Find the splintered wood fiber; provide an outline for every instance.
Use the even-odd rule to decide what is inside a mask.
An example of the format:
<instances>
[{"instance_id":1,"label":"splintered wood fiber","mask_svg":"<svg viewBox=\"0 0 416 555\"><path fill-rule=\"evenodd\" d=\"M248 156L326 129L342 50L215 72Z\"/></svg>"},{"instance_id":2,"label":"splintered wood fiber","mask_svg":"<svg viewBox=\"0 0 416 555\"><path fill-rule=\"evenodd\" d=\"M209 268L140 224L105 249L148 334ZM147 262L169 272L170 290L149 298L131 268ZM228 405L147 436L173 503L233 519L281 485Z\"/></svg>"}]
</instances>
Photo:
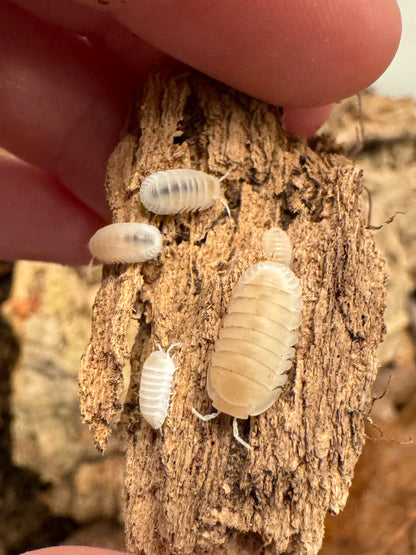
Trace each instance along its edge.
<instances>
[{"instance_id":1,"label":"splintered wood fiber","mask_svg":"<svg viewBox=\"0 0 416 555\"><path fill-rule=\"evenodd\" d=\"M122 371L128 351L126 333L135 309L137 334L133 349L131 379L119 427L126 451L125 513L128 546L133 552L149 554L280 554L316 554L322 542L326 512L339 513L346 501L354 469L364 443L364 423L372 405L371 386L376 374L376 349L383 336L385 265L363 220L361 173L348 159L327 151L315 151L282 130L280 110L224 86L197 73L169 77L157 75L149 81L142 98L133 107L126 132L109 161L106 188L115 222L138 221L157 225L164 237L163 251L157 259L143 264L105 266L102 286L95 303L91 341L83 357L80 380L82 414L94 432L97 445L104 450L113 417L121 407ZM301 280L304 304L300 334L287 387L275 404L262 415L239 422L240 435L254 447L249 452L232 438L232 418L224 414L210 422L202 422L191 413L192 407L205 414L213 411L206 389L207 369L232 289L243 272L262 259L261 238L265 229L280 225L290 236L294 252L293 271ZM222 185L233 216L229 219L220 201L205 211L174 216L156 216L146 211L139 201L138 189L143 178L155 172L175 168L194 168L220 177L233 168ZM181 344L172 351L177 368L169 415L161 431L154 431L141 417L138 400L141 369L146 356L159 345L165 349L177 341Z\"/></svg>"}]
</instances>

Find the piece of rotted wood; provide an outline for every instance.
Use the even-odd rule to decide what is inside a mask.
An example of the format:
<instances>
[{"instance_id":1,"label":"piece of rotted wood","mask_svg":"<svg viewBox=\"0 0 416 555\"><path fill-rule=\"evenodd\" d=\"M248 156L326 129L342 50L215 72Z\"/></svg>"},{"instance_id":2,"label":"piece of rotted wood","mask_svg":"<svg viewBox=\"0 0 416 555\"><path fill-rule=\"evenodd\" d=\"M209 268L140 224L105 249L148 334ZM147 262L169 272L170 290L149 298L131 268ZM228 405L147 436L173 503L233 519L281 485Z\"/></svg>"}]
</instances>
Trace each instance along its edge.
<instances>
[{"instance_id":1,"label":"piece of rotted wood","mask_svg":"<svg viewBox=\"0 0 416 555\"><path fill-rule=\"evenodd\" d=\"M115 221L147 221L159 227L165 239L161 256L145 264L106 266L94 309L92 339L83 357L80 379L81 404L84 420L91 425L98 447L105 448L112 419L120 407L123 367L128 350L126 336L133 309L138 316L136 341L132 353L132 374L120 425L127 457L125 508L128 547L139 553L226 554L283 553L316 554L322 542L326 512L339 512L345 504L355 465L365 442L364 423L372 405L371 386L376 374L376 349L383 336L385 264L364 221L360 172L348 159L320 148L316 151L282 131L280 110L195 73L170 77L157 75L148 82L143 98L133 107L127 131L109 161L106 188ZM264 229L280 225L290 236L294 252L293 272L301 279L304 303L299 339L287 389L269 411L239 423L240 433L254 448L249 453L232 438L231 417L225 415L204 424L191 413L192 406L204 414L213 410L206 392L207 368L232 289L242 272L262 258L260 243ZM221 202L202 212L166 217L151 215L141 206L137 189L142 179L153 172L175 168L196 168L220 177L233 167L223 185L233 216L229 219ZM141 418L138 401L141 365L158 343L165 349L177 341L181 343L174 356L177 367L169 416L160 432L155 431Z\"/></svg>"}]
</instances>

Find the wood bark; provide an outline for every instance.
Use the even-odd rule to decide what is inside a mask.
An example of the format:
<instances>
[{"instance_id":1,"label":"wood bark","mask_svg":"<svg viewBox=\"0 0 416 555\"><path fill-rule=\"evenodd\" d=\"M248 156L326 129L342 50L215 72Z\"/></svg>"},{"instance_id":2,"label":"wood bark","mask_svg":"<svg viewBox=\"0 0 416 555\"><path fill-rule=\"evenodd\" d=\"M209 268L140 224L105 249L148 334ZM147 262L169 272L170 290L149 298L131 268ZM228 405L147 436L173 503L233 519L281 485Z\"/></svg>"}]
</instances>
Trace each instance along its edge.
<instances>
[{"instance_id":1,"label":"wood bark","mask_svg":"<svg viewBox=\"0 0 416 555\"><path fill-rule=\"evenodd\" d=\"M382 338L385 276L383 259L377 251L362 210L361 172L352 162L320 144L313 148L282 130L280 110L195 73L172 76L155 75L148 83L142 98L133 106L127 130L109 161L106 188L115 221L145 221L158 226L164 235L163 253L157 259L144 264L104 266L102 286L95 303L91 341L83 357L80 378L81 407L84 420L91 425L98 448L105 449L112 420L122 404L123 368L128 350L127 338L133 307L137 317L137 337L133 348L131 379L119 426L126 450L125 510L128 547L134 552L150 554L174 553L191 554L317 553L322 542L326 512L338 513L345 504L355 465L365 442L364 424L372 404L371 386L376 374L376 349ZM276 403L262 415L239 422L240 433L254 448L248 452L232 438L231 417L225 415L204 424L191 413L192 406L204 414L213 410L205 389L208 365L233 286L246 269L262 259L261 238L265 229L280 225L290 236L294 252L293 272L301 279L304 304L300 334L288 386ZM141 206L137 189L142 179L153 172L181 167L200 169L219 177L234 168L223 184L233 218L229 219L220 202L204 212L166 217L151 215ZM153 430L141 417L138 402L141 366L157 343L166 349L174 342L181 342L174 355L177 367L169 415L160 433Z\"/></svg>"}]
</instances>

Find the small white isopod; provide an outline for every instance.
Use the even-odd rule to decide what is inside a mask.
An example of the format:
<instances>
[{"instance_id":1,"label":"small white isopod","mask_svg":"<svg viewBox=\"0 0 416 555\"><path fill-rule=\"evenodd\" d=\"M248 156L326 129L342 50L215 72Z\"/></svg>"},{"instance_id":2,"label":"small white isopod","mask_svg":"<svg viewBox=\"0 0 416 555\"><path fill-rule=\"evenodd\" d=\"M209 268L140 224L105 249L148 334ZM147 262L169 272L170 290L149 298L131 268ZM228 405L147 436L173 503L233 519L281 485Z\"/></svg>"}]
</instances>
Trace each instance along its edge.
<instances>
[{"instance_id":1,"label":"small white isopod","mask_svg":"<svg viewBox=\"0 0 416 555\"><path fill-rule=\"evenodd\" d=\"M210 207L215 201L220 200L225 207L230 217L230 213L228 205L221 190L220 182L225 179L229 172L219 179L202 171L187 169L174 169L165 171L156 172L148 177L142 182L139 193L140 199L145 208L151 212L161 215L168 215L197 210L204 210Z\"/></svg>"},{"instance_id":2,"label":"small white isopod","mask_svg":"<svg viewBox=\"0 0 416 555\"><path fill-rule=\"evenodd\" d=\"M143 223L113 223L99 229L92 237L89 242L89 249L93 258L96 258L107 264L116 263L132 263L143 262L154 258L160 253L162 246L162 236L159 230L154 226Z\"/></svg>"},{"instance_id":3,"label":"small white isopod","mask_svg":"<svg viewBox=\"0 0 416 555\"><path fill-rule=\"evenodd\" d=\"M277 400L285 384L294 352L293 346L296 342L298 337L297 329L300 325L302 304L301 289L299 281L287 265L272 260L256 264L243 273L232 292L227 313L222 324L208 371L207 390L214 406L219 412L204 416L192 408L192 412L204 420L209 420L222 412L234 416L233 427L234 438L246 447L251 448L238 434L237 418L243 419L263 413Z\"/></svg>"},{"instance_id":4,"label":"small white isopod","mask_svg":"<svg viewBox=\"0 0 416 555\"><path fill-rule=\"evenodd\" d=\"M173 375L176 369L173 359L169 355L170 350L180 344L174 343L165 353L159 346L159 350L151 353L144 363L140 382L139 401L141 413L146 421L155 429L160 429L166 418L168 411L173 379Z\"/></svg>"}]
</instances>

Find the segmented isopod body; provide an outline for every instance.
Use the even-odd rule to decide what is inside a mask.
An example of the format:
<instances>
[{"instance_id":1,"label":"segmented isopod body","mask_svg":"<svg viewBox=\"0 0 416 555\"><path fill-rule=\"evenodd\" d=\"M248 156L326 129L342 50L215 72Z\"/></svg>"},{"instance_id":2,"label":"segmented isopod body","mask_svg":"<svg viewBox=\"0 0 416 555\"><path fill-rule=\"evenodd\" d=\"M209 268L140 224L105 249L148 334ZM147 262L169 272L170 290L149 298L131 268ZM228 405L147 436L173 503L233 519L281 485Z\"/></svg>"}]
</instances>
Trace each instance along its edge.
<instances>
[{"instance_id":1,"label":"segmented isopod body","mask_svg":"<svg viewBox=\"0 0 416 555\"><path fill-rule=\"evenodd\" d=\"M176 369L173 359L169 356L169 351L174 346L173 344L167 352L161 350L152 352L144 363L141 378L139 396L140 409L143 416L148 423L155 429L160 429L166 418L168 410L173 378L173 375Z\"/></svg>"},{"instance_id":2,"label":"segmented isopod body","mask_svg":"<svg viewBox=\"0 0 416 555\"><path fill-rule=\"evenodd\" d=\"M296 331L300 323L300 315L302 304L300 284L293 272L285 265L276 262L268 261L258 263L247 270L241 277L232 293L227 314L223 322L208 371L208 393L216 409L238 418L246 419L250 415L257 415L265 411L275 402L287 380L287 373L291 366L291 359L294 353L292 346L296 343L298 335Z\"/></svg>"},{"instance_id":3,"label":"segmented isopod body","mask_svg":"<svg viewBox=\"0 0 416 555\"><path fill-rule=\"evenodd\" d=\"M201 171L189 169L173 169L152 174L142 182L139 193L142 204L151 212L161 215L177 214L183 212L208 209L217 199L222 202L230 215L228 206L222 193L220 183L225 177L220 179Z\"/></svg>"},{"instance_id":4,"label":"segmented isopod body","mask_svg":"<svg viewBox=\"0 0 416 555\"><path fill-rule=\"evenodd\" d=\"M262 241L263 250L266 257L282 264L289 266L292 258L292 250L290 240L288 236L281 228L276 227L268 230L263 234Z\"/></svg>"},{"instance_id":5,"label":"segmented isopod body","mask_svg":"<svg viewBox=\"0 0 416 555\"><path fill-rule=\"evenodd\" d=\"M248 269L240 278L231 295L227 315L223 321L208 372L207 388L217 412L205 416L192 407L192 413L204 421L209 421L223 412L233 416L233 434L236 440L246 448L251 449L250 445L241 438L238 431L237 419L260 414L269 408L279 396L286 381L294 351L292 347L296 342L298 337L297 331L301 318L302 300L300 283L288 266L291 260L292 252L290 240L286 233L278 228L272 228L264 233L262 240L263 249L267 257L272 257L274 261L261 262Z\"/></svg>"},{"instance_id":6,"label":"segmented isopod body","mask_svg":"<svg viewBox=\"0 0 416 555\"><path fill-rule=\"evenodd\" d=\"M99 229L92 237L89 242L89 248L93 257L98 259L107 264L114 263L130 263L143 262L151 259L157 256L161 250L162 246L162 236L158 229L154 226L142 223L114 223Z\"/></svg>"}]
</instances>

